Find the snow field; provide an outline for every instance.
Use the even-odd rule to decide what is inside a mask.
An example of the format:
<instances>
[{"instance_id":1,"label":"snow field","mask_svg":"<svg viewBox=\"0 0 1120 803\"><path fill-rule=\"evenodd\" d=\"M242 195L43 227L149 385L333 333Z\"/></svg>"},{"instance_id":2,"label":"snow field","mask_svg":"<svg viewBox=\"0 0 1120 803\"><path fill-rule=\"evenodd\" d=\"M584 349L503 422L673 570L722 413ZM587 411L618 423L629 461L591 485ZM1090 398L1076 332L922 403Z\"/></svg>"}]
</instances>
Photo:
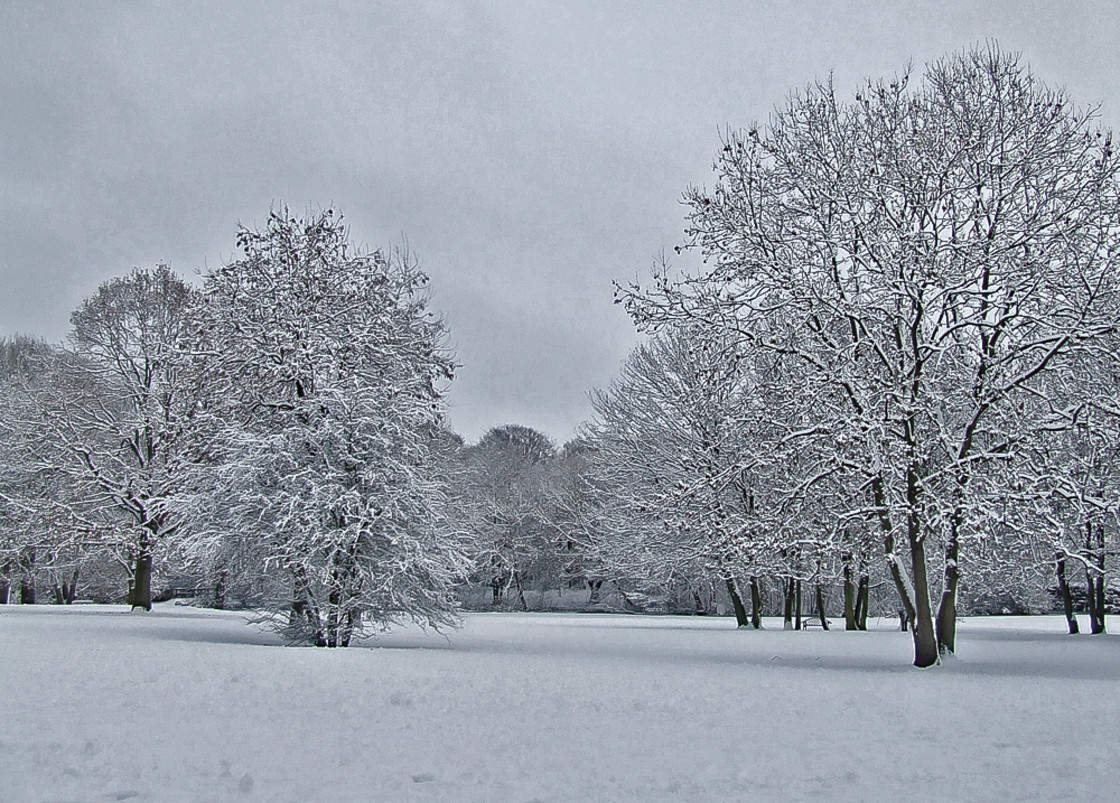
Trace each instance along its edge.
<instances>
[{"instance_id":1,"label":"snow field","mask_svg":"<svg viewBox=\"0 0 1120 803\"><path fill-rule=\"evenodd\" d=\"M246 624L244 615L165 605L146 615L111 606L5 606L0 615L0 801L249 801L887 800L904 797L968 800L1113 800L1117 793L1115 743L1120 731L1120 639L1064 635L1060 617L969 619L960 624L961 657L930 671L910 668L911 640L886 619L872 632L787 632L773 619L764 632L736 631L730 619L548 614L472 614L447 637L405 627L345 650L284 647L277 637Z\"/></svg>"}]
</instances>

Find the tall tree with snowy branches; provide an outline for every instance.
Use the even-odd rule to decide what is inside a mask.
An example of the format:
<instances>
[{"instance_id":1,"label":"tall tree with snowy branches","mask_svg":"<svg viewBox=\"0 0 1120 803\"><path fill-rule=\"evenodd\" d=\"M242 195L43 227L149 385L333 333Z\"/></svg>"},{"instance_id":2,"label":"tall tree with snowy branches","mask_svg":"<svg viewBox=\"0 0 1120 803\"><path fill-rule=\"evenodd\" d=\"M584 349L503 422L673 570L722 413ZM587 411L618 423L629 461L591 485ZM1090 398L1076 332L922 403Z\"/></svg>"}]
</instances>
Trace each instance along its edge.
<instances>
[{"instance_id":1,"label":"tall tree with snowy branches","mask_svg":"<svg viewBox=\"0 0 1120 803\"><path fill-rule=\"evenodd\" d=\"M427 310L427 278L407 251L368 251L351 243L341 215L329 209L297 218L282 206L271 212L263 230L240 228L237 240L243 257L207 273L199 320L197 355L210 389L205 411L210 433L197 442L199 465L191 492L180 495L178 507L192 524L191 552L204 556L230 551L254 557L277 581L265 605L274 614L288 613L285 627L296 637L321 646L345 646L370 627L408 618L432 626L453 624L456 607L451 585L466 571L466 549L452 527L440 528L445 493L435 472L443 412L443 392L454 371L442 322Z\"/></svg>"},{"instance_id":2,"label":"tall tree with snowy branches","mask_svg":"<svg viewBox=\"0 0 1120 803\"><path fill-rule=\"evenodd\" d=\"M184 427L193 409L181 379L176 356L187 331L194 293L167 265L137 270L104 283L72 313L71 347L40 353L31 372L22 383L22 414L13 419L24 431L18 460L29 480L22 486L25 521L40 519L39 530L49 529L54 550L66 545L88 547L95 543L116 553L130 570L129 603L135 608L151 609L153 564L158 548L177 527L162 502L172 489Z\"/></svg>"},{"instance_id":3,"label":"tall tree with snowy branches","mask_svg":"<svg viewBox=\"0 0 1120 803\"><path fill-rule=\"evenodd\" d=\"M1117 326L1120 193L1116 182L1120 165L1108 133L1096 129L1094 115L1034 78L1016 57L990 45L939 60L916 82L909 75L865 84L851 103L838 100L830 83L812 85L774 113L766 127L727 135L715 162L716 185L688 190L687 247L704 256L702 268L680 279L659 271L652 286L623 288L620 299L643 327L684 319L728 327L784 364L793 392L814 400L806 409L813 429L846 446L832 463L855 480L847 512L871 519L900 594L914 621L915 665L927 667L955 648L956 595L960 577L962 544L982 527L984 494L974 488L985 467L1007 458L1030 423L1020 415L1022 399L1043 392L1047 374ZM930 578L932 551L940 548L944 576Z\"/></svg>"}]
</instances>

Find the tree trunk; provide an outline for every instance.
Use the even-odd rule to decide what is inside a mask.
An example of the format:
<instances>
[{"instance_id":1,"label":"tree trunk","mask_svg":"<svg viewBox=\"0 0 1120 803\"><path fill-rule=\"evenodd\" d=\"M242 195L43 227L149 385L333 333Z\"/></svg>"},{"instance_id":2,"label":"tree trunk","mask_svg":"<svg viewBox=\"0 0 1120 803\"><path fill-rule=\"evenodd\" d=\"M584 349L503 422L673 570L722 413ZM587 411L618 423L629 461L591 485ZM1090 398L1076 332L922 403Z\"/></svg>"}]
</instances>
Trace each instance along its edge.
<instances>
[{"instance_id":1,"label":"tree trunk","mask_svg":"<svg viewBox=\"0 0 1120 803\"><path fill-rule=\"evenodd\" d=\"M1105 632L1102 602L1103 598L1103 580L1091 570L1086 568L1087 590L1087 611L1090 621L1090 633L1094 635L1100 634Z\"/></svg>"},{"instance_id":2,"label":"tree trunk","mask_svg":"<svg viewBox=\"0 0 1120 803\"><path fill-rule=\"evenodd\" d=\"M783 629L788 630L793 630L793 615L795 596L794 579L791 577L783 579L784 589L783 619L784 617Z\"/></svg>"},{"instance_id":3,"label":"tree trunk","mask_svg":"<svg viewBox=\"0 0 1120 803\"><path fill-rule=\"evenodd\" d=\"M867 631L867 621L869 602L869 578L867 574L862 574L859 579L856 601L856 626L858 630Z\"/></svg>"},{"instance_id":4,"label":"tree trunk","mask_svg":"<svg viewBox=\"0 0 1120 803\"><path fill-rule=\"evenodd\" d=\"M915 649L914 665L921 668L931 666L937 663L940 655L935 632L932 607L930 602L924 539L913 534L910 540L912 571L914 583L916 617L913 621L912 631Z\"/></svg>"},{"instance_id":5,"label":"tree trunk","mask_svg":"<svg viewBox=\"0 0 1120 803\"><path fill-rule=\"evenodd\" d=\"M822 586L816 583L815 592L817 611L822 629L829 630L829 624L826 615L825 604Z\"/></svg>"},{"instance_id":6,"label":"tree trunk","mask_svg":"<svg viewBox=\"0 0 1120 803\"><path fill-rule=\"evenodd\" d=\"M751 600L752 604L751 617L751 624L754 629L761 629L762 625L761 616L761 595L758 578L755 576L751 576Z\"/></svg>"},{"instance_id":7,"label":"tree trunk","mask_svg":"<svg viewBox=\"0 0 1120 803\"><path fill-rule=\"evenodd\" d=\"M73 603L77 596L77 587L80 571L79 569L75 569L72 575L68 586L64 583L63 587L64 593L65 603L69 605Z\"/></svg>"},{"instance_id":8,"label":"tree trunk","mask_svg":"<svg viewBox=\"0 0 1120 803\"><path fill-rule=\"evenodd\" d=\"M944 587L936 619L936 633L939 655L954 654L955 650L956 621L957 617L956 602L960 576L959 565L959 543L958 526L954 520L945 550Z\"/></svg>"},{"instance_id":9,"label":"tree trunk","mask_svg":"<svg viewBox=\"0 0 1120 803\"><path fill-rule=\"evenodd\" d=\"M341 646L346 647L350 646L354 634L360 625L361 619L361 613L356 610L352 609L347 611L345 626L345 631L342 640Z\"/></svg>"},{"instance_id":10,"label":"tree trunk","mask_svg":"<svg viewBox=\"0 0 1120 803\"><path fill-rule=\"evenodd\" d=\"M514 572L513 577L518 593L518 597L522 607L526 612L528 609L527 601L525 597L522 583L519 572Z\"/></svg>"},{"instance_id":11,"label":"tree trunk","mask_svg":"<svg viewBox=\"0 0 1120 803\"><path fill-rule=\"evenodd\" d=\"M920 668L931 666L937 663L940 656L934 622L933 612L929 594L928 567L925 549L925 540L919 515L920 487L918 468L914 462L907 466L906 477L906 493L907 509L906 518L908 543L910 550L913 599L912 608L908 607L907 612L911 619L915 652L914 665ZM908 432L912 423L907 422Z\"/></svg>"},{"instance_id":12,"label":"tree trunk","mask_svg":"<svg viewBox=\"0 0 1120 803\"><path fill-rule=\"evenodd\" d=\"M1105 573L1104 530L1102 526L1094 526L1090 520L1086 525L1086 552L1087 606L1090 619L1090 632L1094 635L1106 633L1105 618Z\"/></svg>"},{"instance_id":13,"label":"tree trunk","mask_svg":"<svg viewBox=\"0 0 1120 803\"><path fill-rule=\"evenodd\" d=\"M135 562L133 581L130 591L129 605L132 611L139 607L149 612L152 606L151 595L152 563L152 543L146 538L141 541Z\"/></svg>"},{"instance_id":14,"label":"tree trunk","mask_svg":"<svg viewBox=\"0 0 1120 803\"><path fill-rule=\"evenodd\" d=\"M227 580L228 572L224 569L218 569L215 574L215 580L213 602L214 609L223 610L226 608L226 598Z\"/></svg>"},{"instance_id":15,"label":"tree trunk","mask_svg":"<svg viewBox=\"0 0 1120 803\"><path fill-rule=\"evenodd\" d=\"M696 589L692 589L691 591L694 603L694 611L695 615L703 616L707 615L707 609L701 596Z\"/></svg>"},{"instance_id":16,"label":"tree trunk","mask_svg":"<svg viewBox=\"0 0 1120 803\"><path fill-rule=\"evenodd\" d=\"M9 558L0 569L0 604L9 604L10 596L11 582L12 562Z\"/></svg>"},{"instance_id":17,"label":"tree trunk","mask_svg":"<svg viewBox=\"0 0 1120 803\"><path fill-rule=\"evenodd\" d=\"M36 557L36 551L34 547L27 547L20 550L18 561L20 572L20 604L36 604L36 590L34 572Z\"/></svg>"},{"instance_id":18,"label":"tree trunk","mask_svg":"<svg viewBox=\"0 0 1120 803\"><path fill-rule=\"evenodd\" d=\"M336 584L328 593L326 623L326 647L331 648L342 646L343 628L342 593Z\"/></svg>"},{"instance_id":19,"label":"tree trunk","mask_svg":"<svg viewBox=\"0 0 1120 803\"><path fill-rule=\"evenodd\" d=\"M737 581L733 577L729 577L725 580L728 593L732 603L738 629L748 627L750 623L747 614L746 609L741 596Z\"/></svg>"},{"instance_id":20,"label":"tree trunk","mask_svg":"<svg viewBox=\"0 0 1120 803\"><path fill-rule=\"evenodd\" d=\"M795 581L795 619L794 630L802 630L802 581L799 579Z\"/></svg>"},{"instance_id":21,"label":"tree trunk","mask_svg":"<svg viewBox=\"0 0 1120 803\"><path fill-rule=\"evenodd\" d=\"M289 619L289 626L293 631L317 646L325 647L327 643L320 614L311 593L305 570L299 567L293 567L293 594Z\"/></svg>"},{"instance_id":22,"label":"tree trunk","mask_svg":"<svg viewBox=\"0 0 1120 803\"><path fill-rule=\"evenodd\" d=\"M915 607L903 573L901 562L894 549L894 536L893 527L886 507L885 494L882 485L882 479L878 477L871 482L872 493L883 538L884 552L893 581L903 607L904 622L908 619L913 622L915 615Z\"/></svg>"},{"instance_id":23,"label":"tree trunk","mask_svg":"<svg viewBox=\"0 0 1120 803\"><path fill-rule=\"evenodd\" d=\"M588 601L588 606L600 603L600 591L603 581L601 580L589 580L588 585L590 589L590 593Z\"/></svg>"},{"instance_id":24,"label":"tree trunk","mask_svg":"<svg viewBox=\"0 0 1120 803\"><path fill-rule=\"evenodd\" d=\"M1079 625L1074 610L1072 595L1066 574L1065 556L1061 553L1056 554L1056 572L1059 590L1068 627L1069 634L1074 635L1079 633Z\"/></svg>"},{"instance_id":25,"label":"tree trunk","mask_svg":"<svg viewBox=\"0 0 1120 803\"><path fill-rule=\"evenodd\" d=\"M842 557L843 565L843 581L845 630L857 630L857 591L853 574L852 557L851 553L844 553Z\"/></svg>"}]
</instances>

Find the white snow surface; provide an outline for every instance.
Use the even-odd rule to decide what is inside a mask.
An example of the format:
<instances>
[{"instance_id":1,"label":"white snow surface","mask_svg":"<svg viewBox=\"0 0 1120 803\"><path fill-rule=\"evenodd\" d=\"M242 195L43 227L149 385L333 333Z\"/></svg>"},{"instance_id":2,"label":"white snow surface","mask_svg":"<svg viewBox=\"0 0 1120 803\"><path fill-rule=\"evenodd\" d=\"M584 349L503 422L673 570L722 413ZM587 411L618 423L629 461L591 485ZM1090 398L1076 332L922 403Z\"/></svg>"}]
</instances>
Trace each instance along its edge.
<instances>
[{"instance_id":1,"label":"white snow surface","mask_svg":"<svg viewBox=\"0 0 1120 803\"><path fill-rule=\"evenodd\" d=\"M243 614L165 605L145 614L111 606L2 606L0 614L0 801L325 801L994 800L1117 799L1117 739L1120 735L1120 638L1065 635L1061 617L968 618L959 625L959 657L929 671L911 668L911 638L885 619L869 632L784 631L776 619L763 632L736 630L728 618L542 614L473 614L446 636L405 627L341 650L283 646L278 637L247 623Z\"/></svg>"}]
</instances>

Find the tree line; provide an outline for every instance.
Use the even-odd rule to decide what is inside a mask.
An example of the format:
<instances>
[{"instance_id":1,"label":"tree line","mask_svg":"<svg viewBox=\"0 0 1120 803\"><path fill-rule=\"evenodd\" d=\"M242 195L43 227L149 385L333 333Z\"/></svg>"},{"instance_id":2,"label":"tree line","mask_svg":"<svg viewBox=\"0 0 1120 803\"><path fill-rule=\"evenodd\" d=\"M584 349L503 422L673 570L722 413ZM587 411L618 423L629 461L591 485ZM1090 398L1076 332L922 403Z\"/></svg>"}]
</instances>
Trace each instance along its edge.
<instances>
[{"instance_id":1,"label":"tree line","mask_svg":"<svg viewBox=\"0 0 1120 803\"><path fill-rule=\"evenodd\" d=\"M443 399L455 368L443 323L427 308L426 278L406 249L369 250L356 246L333 209L297 217L279 206L262 230L239 229L240 258L206 273L196 290L163 265L109 281L75 311L66 348L20 337L4 341L0 497L0 583L31 595L40 575L63 601L74 599L82 566L120 564L132 606L150 608L155 560L205 582L217 604L234 593L295 639L336 647L380 624L407 619L438 627L452 623L460 605L579 605L708 609L725 604L742 627L760 627L762 613L777 610L796 628L807 607L826 628L828 606L842 609L846 629L865 628L869 613L899 615L914 637L915 664L927 667L954 650L960 610L1046 607L1053 587L1075 633L1075 605L1085 606L1093 634L1105 630L1107 557L1116 551L1120 195L1111 136L1094 118L993 45L946 57L920 75L868 81L846 102L827 81L797 93L762 126L726 132L714 162L714 186L687 189L683 268L662 259L648 281L616 286L615 298L645 335L610 386L592 393L593 417L562 450L530 427L503 424L469 445L445 426Z\"/></svg>"}]
</instances>

